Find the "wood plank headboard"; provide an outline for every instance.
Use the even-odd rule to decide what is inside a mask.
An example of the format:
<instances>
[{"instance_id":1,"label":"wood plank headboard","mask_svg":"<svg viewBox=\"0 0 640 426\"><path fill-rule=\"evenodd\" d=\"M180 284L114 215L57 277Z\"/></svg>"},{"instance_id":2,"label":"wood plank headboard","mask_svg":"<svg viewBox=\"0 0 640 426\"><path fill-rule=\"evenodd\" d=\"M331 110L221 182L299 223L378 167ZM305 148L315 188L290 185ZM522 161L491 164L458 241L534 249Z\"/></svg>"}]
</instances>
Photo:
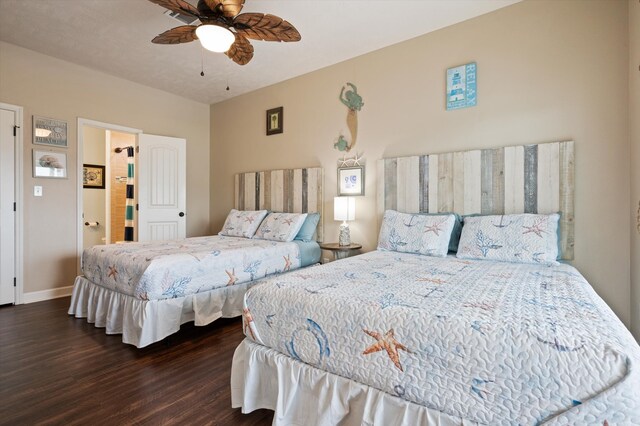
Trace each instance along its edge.
<instances>
[{"instance_id":1,"label":"wood plank headboard","mask_svg":"<svg viewBox=\"0 0 640 426\"><path fill-rule=\"evenodd\" d=\"M320 213L320 219L317 229L317 238L318 242L323 242L323 168L302 168L240 173L235 175L235 198L234 207L239 210L258 210L265 209L278 212L301 213Z\"/></svg>"},{"instance_id":2,"label":"wood plank headboard","mask_svg":"<svg viewBox=\"0 0 640 426\"><path fill-rule=\"evenodd\" d=\"M377 207L380 224L385 210L390 209L411 213L420 212L455 212L461 214L476 214L550 213L561 212L560 227L560 243L563 259L570 260L574 258L574 141L548 143L428 155L392 158L378 160L377 169L378 182Z\"/></svg>"}]
</instances>

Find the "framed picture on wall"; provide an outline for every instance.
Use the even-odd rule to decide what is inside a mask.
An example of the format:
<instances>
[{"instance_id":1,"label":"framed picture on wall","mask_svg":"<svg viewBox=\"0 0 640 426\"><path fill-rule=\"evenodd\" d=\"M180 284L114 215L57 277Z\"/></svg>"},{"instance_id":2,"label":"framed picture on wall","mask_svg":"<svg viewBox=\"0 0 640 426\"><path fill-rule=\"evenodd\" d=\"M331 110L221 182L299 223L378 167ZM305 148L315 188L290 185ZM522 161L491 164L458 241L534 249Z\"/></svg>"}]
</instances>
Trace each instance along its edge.
<instances>
[{"instance_id":1,"label":"framed picture on wall","mask_svg":"<svg viewBox=\"0 0 640 426\"><path fill-rule=\"evenodd\" d=\"M276 134L283 133L283 107L280 107L272 109L266 111L266 135L271 135Z\"/></svg>"},{"instance_id":2,"label":"framed picture on wall","mask_svg":"<svg viewBox=\"0 0 640 426\"><path fill-rule=\"evenodd\" d=\"M68 143L67 138L67 122L65 121L42 117L33 115L33 144L46 145L57 147L62 147L66 148Z\"/></svg>"},{"instance_id":3,"label":"framed picture on wall","mask_svg":"<svg viewBox=\"0 0 640 426\"><path fill-rule=\"evenodd\" d=\"M446 78L446 110L452 110L474 106L477 104L477 67L476 63L470 63L447 69Z\"/></svg>"},{"instance_id":4,"label":"framed picture on wall","mask_svg":"<svg viewBox=\"0 0 640 426\"><path fill-rule=\"evenodd\" d=\"M344 167L338 168L338 174L337 178L338 184L338 196L359 196L364 195L364 185L365 181L364 166L356 166L352 167Z\"/></svg>"},{"instance_id":5,"label":"framed picture on wall","mask_svg":"<svg viewBox=\"0 0 640 426\"><path fill-rule=\"evenodd\" d=\"M35 149L33 151L33 177L38 178L67 178L67 157L65 152L46 151Z\"/></svg>"},{"instance_id":6,"label":"framed picture on wall","mask_svg":"<svg viewBox=\"0 0 640 426\"><path fill-rule=\"evenodd\" d=\"M87 188L104 189L105 187L105 166L88 164L83 164L83 188Z\"/></svg>"}]
</instances>

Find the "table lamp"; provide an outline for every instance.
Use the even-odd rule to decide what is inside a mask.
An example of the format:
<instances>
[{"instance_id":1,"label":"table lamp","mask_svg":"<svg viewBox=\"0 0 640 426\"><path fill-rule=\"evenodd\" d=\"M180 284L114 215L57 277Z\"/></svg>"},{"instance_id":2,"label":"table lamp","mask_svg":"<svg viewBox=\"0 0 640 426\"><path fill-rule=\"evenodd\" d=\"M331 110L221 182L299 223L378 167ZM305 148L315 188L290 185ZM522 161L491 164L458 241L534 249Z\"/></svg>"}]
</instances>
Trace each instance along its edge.
<instances>
[{"instance_id":1,"label":"table lamp","mask_svg":"<svg viewBox=\"0 0 640 426\"><path fill-rule=\"evenodd\" d=\"M334 197L334 220L344 222L340 225L339 242L339 246L349 246L351 243L349 226L347 221L355 219L355 197Z\"/></svg>"}]
</instances>

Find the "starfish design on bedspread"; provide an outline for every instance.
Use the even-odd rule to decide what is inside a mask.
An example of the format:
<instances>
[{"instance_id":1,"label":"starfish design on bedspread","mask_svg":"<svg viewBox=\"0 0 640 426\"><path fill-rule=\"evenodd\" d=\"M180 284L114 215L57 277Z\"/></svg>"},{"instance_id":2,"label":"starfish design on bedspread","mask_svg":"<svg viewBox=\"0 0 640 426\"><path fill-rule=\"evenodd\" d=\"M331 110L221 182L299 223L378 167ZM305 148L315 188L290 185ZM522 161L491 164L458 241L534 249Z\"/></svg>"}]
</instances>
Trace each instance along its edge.
<instances>
[{"instance_id":1,"label":"starfish design on bedspread","mask_svg":"<svg viewBox=\"0 0 640 426\"><path fill-rule=\"evenodd\" d=\"M544 228L546 225L546 220L547 219L543 218L541 219L537 219L532 226L527 226L523 225L523 228L527 230L523 232L523 235L530 233L535 233L538 237L542 238L542 234L547 232Z\"/></svg>"},{"instance_id":2,"label":"starfish design on bedspread","mask_svg":"<svg viewBox=\"0 0 640 426\"><path fill-rule=\"evenodd\" d=\"M251 338L255 341L256 339L251 327L251 323L253 322L252 314L248 308L243 308L243 333L248 337L250 333ZM247 334L247 329L249 332L249 334Z\"/></svg>"},{"instance_id":3,"label":"starfish design on bedspread","mask_svg":"<svg viewBox=\"0 0 640 426\"><path fill-rule=\"evenodd\" d=\"M227 283L227 286L234 285L238 280L238 279L235 274L235 269L233 268L231 272L227 270L225 270L226 274L228 275L229 279Z\"/></svg>"},{"instance_id":4,"label":"starfish design on bedspread","mask_svg":"<svg viewBox=\"0 0 640 426\"><path fill-rule=\"evenodd\" d=\"M108 277L113 277L114 280L118 280L117 279L118 272L115 266L110 266L109 265L108 270L109 268Z\"/></svg>"},{"instance_id":5,"label":"starfish design on bedspread","mask_svg":"<svg viewBox=\"0 0 640 426\"><path fill-rule=\"evenodd\" d=\"M439 222L432 225L429 225L425 226L425 230L424 232L425 234L431 232L432 232L437 236L439 236L441 231L442 231L442 226L445 224L446 220L443 220Z\"/></svg>"},{"instance_id":6,"label":"starfish design on bedspread","mask_svg":"<svg viewBox=\"0 0 640 426\"><path fill-rule=\"evenodd\" d=\"M394 336L394 331L392 327L383 335L377 332L363 329L365 333L377 340L377 342L365 349L362 355L365 355L384 350L386 351L389 357L396 367L403 372L403 368L400 362L398 350L403 350L409 353L412 353L407 348L396 340Z\"/></svg>"},{"instance_id":7,"label":"starfish design on bedspread","mask_svg":"<svg viewBox=\"0 0 640 426\"><path fill-rule=\"evenodd\" d=\"M285 223L290 226L291 226L294 220L295 219L283 219L283 223Z\"/></svg>"},{"instance_id":8,"label":"starfish design on bedspread","mask_svg":"<svg viewBox=\"0 0 640 426\"><path fill-rule=\"evenodd\" d=\"M285 265L283 271L289 271L291 268L291 264L290 255L286 255L288 256L283 256L285 263Z\"/></svg>"}]
</instances>

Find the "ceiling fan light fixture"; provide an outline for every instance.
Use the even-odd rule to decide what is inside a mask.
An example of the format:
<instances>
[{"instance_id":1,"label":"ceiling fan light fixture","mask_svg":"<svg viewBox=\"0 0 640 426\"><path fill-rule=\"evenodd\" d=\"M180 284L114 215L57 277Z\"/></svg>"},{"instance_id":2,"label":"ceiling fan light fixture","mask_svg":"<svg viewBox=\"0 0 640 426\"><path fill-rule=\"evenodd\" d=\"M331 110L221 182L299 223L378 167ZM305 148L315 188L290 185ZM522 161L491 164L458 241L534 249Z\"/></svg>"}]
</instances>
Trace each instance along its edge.
<instances>
[{"instance_id":1,"label":"ceiling fan light fixture","mask_svg":"<svg viewBox=\"0 0 640 426\"><path fill-rule=\"evenodd\" d=\"M255 12L247 13L240 13L246 0L198 0L194 7L195 0L147 0L174 13L196 18L202 25L187 24L179 26L163 32L152 39L152 43L172 45L192 42L198 39L204 49L215 52L224 53L234 62L240 65L246 65L253 58L254 50L250 40L260 40L274 42L296 42L301 40L301 35L291 23L275 15Z\"/></svg>"},{"instance_id":2,"label":"ceiling fan light fixture","mask_svg":"<svg viewBox=\"0 0 640 426\"><path fill-rule=\"evenodd\" d=\"M235 36L229 29L216 25L207 24L198 26L195 31L198 38L202 46L206 49L215 52L222 53L228 51L235 40Z\"/></svg>"}]
</instances>

